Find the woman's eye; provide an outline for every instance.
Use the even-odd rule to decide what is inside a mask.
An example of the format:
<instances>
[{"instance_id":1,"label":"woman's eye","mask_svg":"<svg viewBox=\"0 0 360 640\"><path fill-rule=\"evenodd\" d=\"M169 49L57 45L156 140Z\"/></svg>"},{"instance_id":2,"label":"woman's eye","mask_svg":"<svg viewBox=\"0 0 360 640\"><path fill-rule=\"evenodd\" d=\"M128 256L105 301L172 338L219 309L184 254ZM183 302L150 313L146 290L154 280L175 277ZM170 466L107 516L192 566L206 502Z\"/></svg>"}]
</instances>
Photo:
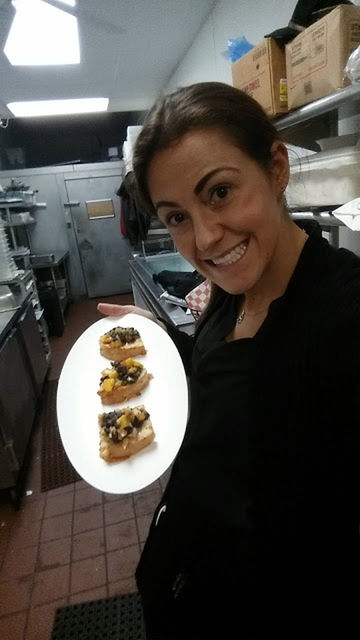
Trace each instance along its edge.
<instances>
[{"instance_id":1,"label":"woman's eye","mask_svg":"<svg viewBox=\"0 0 360 640\"><path fill-rule=\"evenodd\" d=\"M170 214L166 217L166 221L167 225L172 226L176 226L182 222L184 218L184 214L180 212L175 212L177 213Z\"/></svg>"},{"instance_id":2,"label":"woman's eye","mask_svg":"<svg viewBox=\"0 0 360 640\"><path fill-rule=\"evenodd\" d=\"M222 200L228 195L230 187L227 185L219 185L214 188L211 193L211 202L212 202L216 203L217 201Z\"/></svg>"}]
</instances>

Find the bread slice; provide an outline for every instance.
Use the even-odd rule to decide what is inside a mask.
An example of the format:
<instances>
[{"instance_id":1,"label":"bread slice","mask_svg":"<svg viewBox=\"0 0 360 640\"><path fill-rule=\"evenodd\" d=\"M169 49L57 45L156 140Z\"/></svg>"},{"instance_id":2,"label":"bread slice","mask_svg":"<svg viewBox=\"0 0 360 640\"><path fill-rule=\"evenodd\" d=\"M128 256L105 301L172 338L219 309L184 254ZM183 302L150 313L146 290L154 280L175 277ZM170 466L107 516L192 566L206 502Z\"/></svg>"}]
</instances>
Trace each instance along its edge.
<instances>
[{"instance_id":1,"label":"bread slice","mask_svg":"<svg viewBox=\"0 0 360 640\"><path fill-rule=\"evenodd\" d=\"M100 345L100 354L111 360L121 361L129 357L133 357L146 354L146 350L140 335L138 331L132 327L114 327L113 329L101 336L99 341Z\"/></svg>"},{"instance_id":2,"label":"bread slice","mask_svg":"<svg viewBox=\"0 0 360 640\"><path fill-rule=\"evenodd\" d=\"M149 374L143 365L135 361L131 358L127 358L125 361L119 362L117 361L111 362L112 367L103 370L100 382L100 388L97 393L101 398L102 404L107 405L125 402L131 398L139 395L142 391L149 383L153 376Z\"/></svg>"},{"instance_id":3,"label":"bread slice","mask_svg":"<svg viewBox=\"0 0 360 640\"><path fill-rule=\"evenodd\" d=\"M100 438L100 457L108 462L126 459L148 446L155 439L155 433L152 426L149 414L142 405L132 408L128 407L120 410L104 413L99 415Z\"/></svg>"}]
</instances>

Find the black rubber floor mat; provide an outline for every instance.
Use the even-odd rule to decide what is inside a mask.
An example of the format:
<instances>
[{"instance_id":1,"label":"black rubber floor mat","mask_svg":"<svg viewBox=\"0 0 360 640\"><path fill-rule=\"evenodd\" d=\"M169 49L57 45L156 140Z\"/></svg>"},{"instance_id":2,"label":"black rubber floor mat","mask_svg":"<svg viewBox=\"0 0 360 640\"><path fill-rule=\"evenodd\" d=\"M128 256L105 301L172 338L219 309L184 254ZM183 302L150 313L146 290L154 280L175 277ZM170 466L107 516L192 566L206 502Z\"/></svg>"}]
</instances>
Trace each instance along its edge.
<instances>
[{"instance_id":1,"label":"black rubber floor mat","mask_svg":"<svg viewBox=\"0 0 360 640\"><path fill-rule=\"evenodd\" d=\"M146 636L143 618L142 604L138 593L131 593L110 598L72 605L67 607L59 608L56 612L53 628L50 640L145 640Z\"/></svg>"},{"instance_id":2,"label":"black rubber floor mat","mask_svg":"<svg viewBox=\"0 0 360 640\"><path fill-rule=\"evenodd\" d=\"M41 490L42 492L57 488L81 479L73 467L68 459L62 444L58 427L56 411L57 380L50 380L48 384L40 417L42 436L41 463Z\"/></svg>"}]
</instances>

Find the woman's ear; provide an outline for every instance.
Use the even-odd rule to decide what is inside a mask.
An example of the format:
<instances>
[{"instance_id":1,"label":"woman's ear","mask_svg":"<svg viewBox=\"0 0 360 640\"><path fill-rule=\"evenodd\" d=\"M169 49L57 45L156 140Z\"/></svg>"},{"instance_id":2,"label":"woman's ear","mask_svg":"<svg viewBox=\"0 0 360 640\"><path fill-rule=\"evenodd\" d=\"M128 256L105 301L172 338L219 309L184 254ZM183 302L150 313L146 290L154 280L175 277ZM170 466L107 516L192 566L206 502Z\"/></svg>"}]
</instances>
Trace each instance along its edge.
<instances>
[{"instance_id":1,"label":"woman's ear","mask_svg":"<svg viewBox=\"0 0 360 640\"><path fill-rule=\"evenodd\" d=\"M271 170L274 188L277 196L281 198L288 184L290 171L289 166L288 154L286 146L281 140L275 140L271 147L272 165Z\"/></svg>"}]
</instances>

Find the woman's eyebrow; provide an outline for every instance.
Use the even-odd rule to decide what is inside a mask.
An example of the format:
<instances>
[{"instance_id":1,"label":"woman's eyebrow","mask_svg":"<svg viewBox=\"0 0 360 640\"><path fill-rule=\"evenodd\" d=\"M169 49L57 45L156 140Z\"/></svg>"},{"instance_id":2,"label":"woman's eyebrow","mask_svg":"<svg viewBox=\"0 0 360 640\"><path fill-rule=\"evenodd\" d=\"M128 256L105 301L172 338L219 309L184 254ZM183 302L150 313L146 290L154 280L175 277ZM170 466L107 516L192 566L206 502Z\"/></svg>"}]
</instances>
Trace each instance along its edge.
<instances>
[{"instance_id":1,"label":"woman's eyebrow","mask_svg":"<svg viewBox=\"0 0 360 640\"><path fill-rule=\"evenodd\" d=\"M201 178L197 184L194 189L194 194L197 195L201 192L208 180L210 179L217 173L224 170L236 170L234 167L226 166L222 167L219 167L207 173L206 175Z\"/></svg>"},{"instance_id":2,"label":"woman's eyebrow","mask_svg":"<svg viewBox=\"0 0 360 640\"><path fill-rule=\"evenodd\" d=\"M171 207L176 208L180 206L176 203L171 201L159 201L154 205L156 213L160 207Z\"/></svg>"}]
</instances>

